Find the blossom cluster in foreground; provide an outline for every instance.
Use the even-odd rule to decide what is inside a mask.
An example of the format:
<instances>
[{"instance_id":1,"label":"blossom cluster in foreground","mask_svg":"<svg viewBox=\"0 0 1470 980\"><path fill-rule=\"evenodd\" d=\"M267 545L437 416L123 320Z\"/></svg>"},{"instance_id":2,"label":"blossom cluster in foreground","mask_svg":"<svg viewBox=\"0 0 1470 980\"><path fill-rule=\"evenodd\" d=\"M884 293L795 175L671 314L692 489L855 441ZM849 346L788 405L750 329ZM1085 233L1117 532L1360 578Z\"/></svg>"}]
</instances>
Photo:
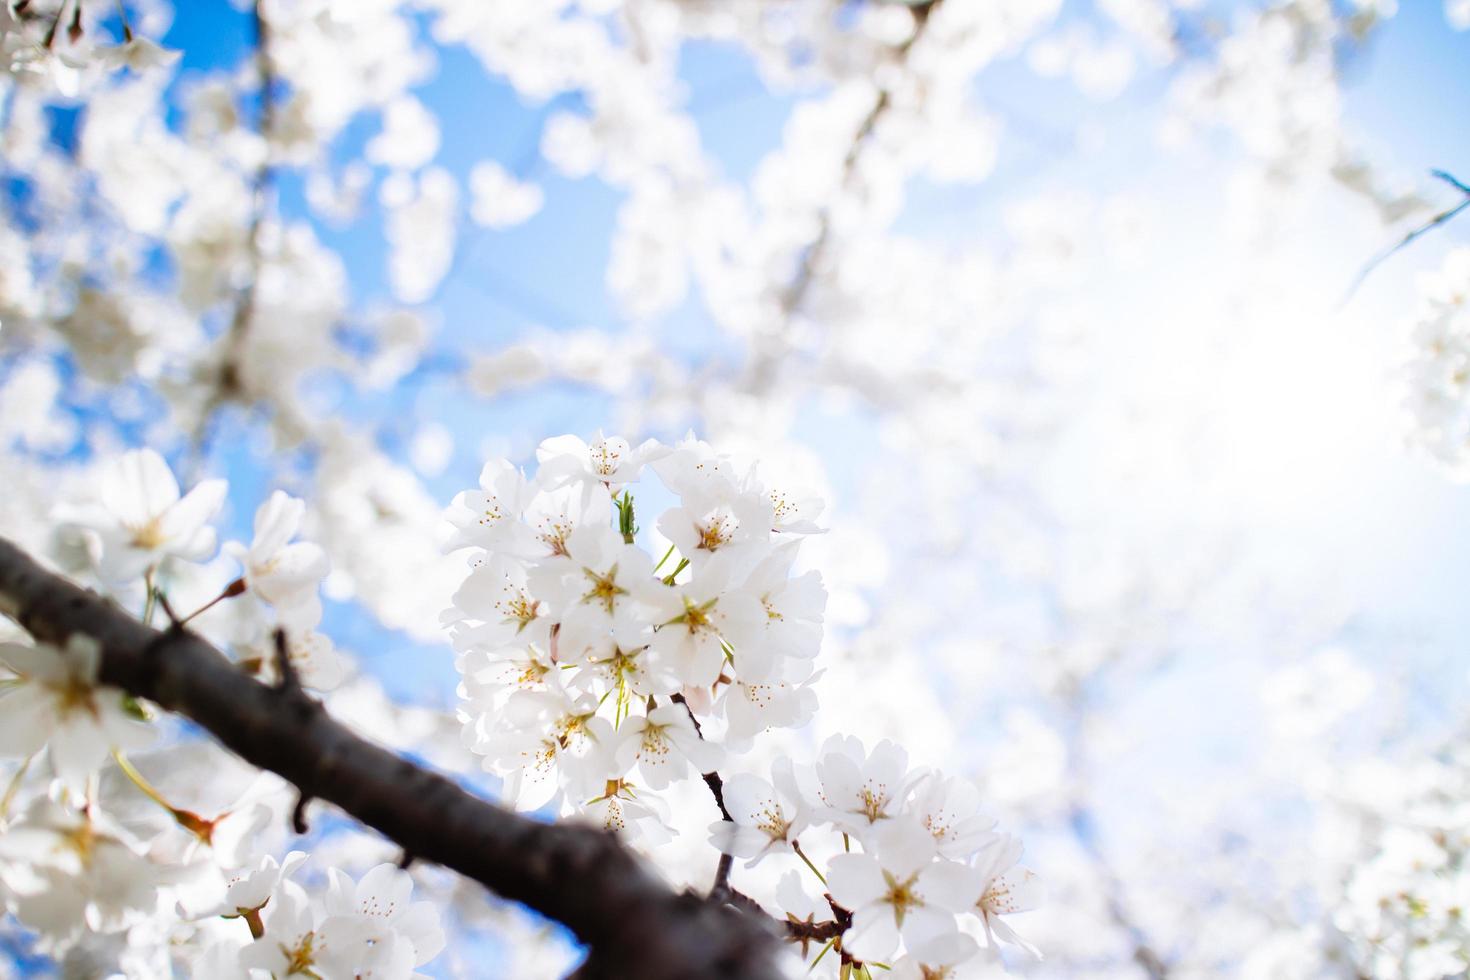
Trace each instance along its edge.
<instances>
[{"instance_id":1,"label":"blossom cluster in foreground","mask_svg":"<svg viewBox=\"0 0 1470 980\"><path fill-rule=\"evenodd\" d=\"M100 650L95 639L75 633L61 649L40 643L0 643L0 757L20 760L0 798L0 898L6 911L38 936L38 948L68 963L112 942L127 975L166 975L170 959L180 960L195 977L408 978L445 944L434 905L410 900L413 878L389 863L374 867L356 882L338 868L328 868L326 886L309 892L290 878L308 855L297 851L278 861L273 851L284 821L280 781L262 775L208 810L198 803L230 777L222 752L200 758L197 745L175 742L135 765L128 754L151 746L154 733L149 709L98 681ZM224 550L238 562L239 574L198 610L174 610L169 603L199 586L203 563L216 552L216 532L210 524L226 496L224 481L208 480L184 493L158 453L141 449L101 462L89 498L57 506L58 537L80 573L124 603L139 603L145 621L161 610L183 619L237 656L243 668L268 681L275 675L274 633L282 629L299 682L322 690L340 682L345 662L315 630L322 615L318 588L328 569L318 545L295 541L305 504L277 490L256 512L252 543L229 542ZM225 601L230 617L196 619ZM179 781L166 795L151 779Z\"/></svg>"},{"instance_id":2,"label":"blossom cluster in foreground","mask_svg":"<svg viewBox=\"0 0 1470 980\"><path fill-rule=\"evenodd\" d=\"M814 960L836 949L831 965L881 964L933 976L975 956L982 939L1021 942L1000 916L1035 906L1039 888L1032 873L1019 867L1020 843L996 831L972 786L934 771L910 769L906 751L886 740L868 751L856 737L829 738L808 767L779 761L769 778L734 771L762 732L804 725L814 714L825 595L818 572L798 570L802 538L817 532L821 502L791 489L771 486L692 436L674 447L599 437L590 443L568 436L543 442L532 478L504 460L486 465L478 488L457 495L448 515L457 530L448 547L465 552L470 568L445 615L462 676L464 738L518 806L592 820L646 844L660 844L674 834L661 793L676 782L702 778L719 788L727 815L711 826L714 847L754 865L777 853L808 864L810 878L789 870L776 897L785 921L813 926L829 920L845 927L827 943L805 947ZM650 470L675 501L652 522L661 543L648 552L640 543L638 499L660 499L642 479Z\"/></svg>"},{"instance_id":3,"label":"blossom cluster in foreground","mask_svg":"<svg viewBox=\"0 0 1470 980\"><path fill-rule=\"evenodd\" d=\"M756 750L764 732L803 727L814 715L826 593L819 572L800 568L798 552L823 506L813 496L770 486L692 437L676 446L567 436L542 443L533 478L505 461L486 465L479 488L458 495L449 510L449 545L469 566L443 617L462 675L463 743L502 779L507 802L614 829L635 846L655 846L675 836L669 800L676 783L707 783L712 900L776 906L773 918L821 976L870 977L873 966L907 977L948 976L1004 942L1032 950L1001 917L1035 906L1040 891L1015 839L996 830L972 784L911 765L898 744L831 736L805 765L783 758L757 775ZM144 757L155 736L152 709L98 682L101 652L94 638L76 634L63 646L0 642L0 756L18 759L0 804L0 900L50 954L65 958L107 936L208 977L408 978L447 944L434 903L411 901L412 877L380 863L354 882L327 853L283 852L290 788L260 772L231 784L215 747L177 739ZM348 664L317 631L327 560L318 544L298 540L307 505L277 490L257 508L251 542L227 542L218 560L214 520L227 494L223 481L207 480L184 492L160 455L143 449L101 462L84 498L57 505L56 548L76 573L152 622L162 616L200 630L259 681L277 683L285 663L299 683L322 692L341 684ZM657 555L645 550L637 501L662 498L673 502L655 519ZM747 871L766 862L768 894L743 895ZM316 880L296 883L311 859Z\"/></svg>"}]
</instances>

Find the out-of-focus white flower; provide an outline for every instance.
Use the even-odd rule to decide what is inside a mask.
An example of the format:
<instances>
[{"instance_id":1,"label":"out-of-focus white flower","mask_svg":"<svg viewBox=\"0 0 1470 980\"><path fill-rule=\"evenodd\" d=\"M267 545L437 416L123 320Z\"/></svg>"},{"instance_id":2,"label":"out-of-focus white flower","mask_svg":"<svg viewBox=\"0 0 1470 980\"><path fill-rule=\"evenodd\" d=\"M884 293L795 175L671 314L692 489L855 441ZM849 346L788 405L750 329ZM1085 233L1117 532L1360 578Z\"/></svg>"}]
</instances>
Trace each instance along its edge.
<instances>
[{"instance_id":1,"label":"out-of-focus white flower","mask_svg":"<svg viewBox=\"0 0 1470 980\"><path fill-rule=\"evenodd\" d=\"M386 215L387 237L390 245L389 278L395 297L404 303L420 303L432 298L451 265L456 244L456 229L459 201L458 186L452 174L439 166L422 171L417 180L401 172L390 175L381 186L379 198Z\"/></svg>"},{"instance_id":2,"label":"out-of-focus white flower","mask_svg":"<svg viewBox=\"0 0 1470 980\"><path fill-rule=\"evenodd\" d=\"M85 929L108 932L122 929L155 911L159 901L159 887L170 879L166 870L150 862L121 830L96 813L70 811L47 797L38 797L0 836L0 880L11 890L13 910L22 923L45 934L53 947L67 945Z\"/></svg>"},{"instance_id":3,"label":"out-of-focus white flower","mask_svg":"<svg viewBox=\"0 0 1470 980\"><path fill-rule=\"evenodd\" d=\"M320 913L313 906L304 890L294 883L286 881L265 908L263 919L264 933L239 954L239 964L247 969L263 970L275 977L322 975L319 968L323 965L322 937L317 934Z\"/></svg>"},{"instance_id":4,"label":"out-of-focus white flower","mask_svg":"<svg viewBox=\"0 0 1470 980\"><path fill-rule=\"evenodd\" d=\"M207 524L222 505L228 488L225 480L205 480L183 495L168 465L157 452L147 448L128 452L104 463L98 474L96 499L83 505L58 507L57 516L64 522L82 527L89 535L99 576L112 583L127 582L171 556L195 562L209 557L215 547L215 530Z\"/></svg>"},{"instance_id":5,"label":"out-of-focus white flower","mask_svg":"<svg viewBox=\"0 0 1470 980\"><path fill-rule=\"evenodd\" d=\"M290 851L280 863L272 855L265 855L250 869L238 869L227 876L225 900L215 909L205 914L232 916L259 910L265 907L282 886L307 858L307 853L300 851Z\"/></svg>"},{"instance_id":6,"label":"out-of-focus white flower","mask_svg":"<svg viewBox=\"0 0 1470 980\"><path fill-rule=\"evenodd\" d=\"M404 94L390 102L383 110L383 130L370 140L365 149L367 159L373 163L402 170L413 170L431 161L439 150L440 134L436 118L418 99Z\"/></svg>"},{"instance_id":7,"label":"out-of-focus white flower","mask_svg":"<svg viewBox=\"0 0 1470 980\"><path fill-rule=\"evenodd\" d=\"M507 228L523 223L536 214L542 207L544 196L539 186L519 181L496 162L487 160L476 164L470 171L469 184L472 197L470 215L476 223L489 228Z\"/></svg>"},{"instance_id":8,"label":"out-of-focus white flower","mask_svg":"<svg viewBox=\"0 0 1470 980\"><path fill-rule=\"evenodd\" d=\"M305 508L305 502L276 490L256 512L253 539L248 549L232 541L226 548L242 564L247 585L261 598L274 607L283 625L304 630L316 625L321 619L322 611L318 593L321 581L330 571L323 548L313 543L289 541L298 531Z\"/></svg>"},{"instance_id":9,"label":"out-of-focus white flower","mask_svg":"<svg viewBox=\"0 0 1470 980\"><path fill-rule=\"evenodd\" d=\"M406 871L387 863L372 867L357 883L336 868L329 870L329 885L324 901L325 918L320 927L324 939L322 964L325 971L339 971L341 976L407 976L411 969L429 962L444 948L445 938L435 906L429 902L412 902L413 879Z\"/></svg>"},{"instance_id":10,"label":"out-of-focus white flower","mask_svg":"<svg viewBox=\"0 0 1470 980\"><path fill-rule=\"evenodd\" d=\"M1470 480L1470 247L1451 250L1439 273L1421 278L1421 307L1411 333L1412 354L1406 372L1406 402L1413 428L1408 435L1412 442L1435 458L1455 480Z\"/></svg>"},{"instance_id":11,"label":"out-of-focus white flower","mask_svg":"<svg viewBox=\"0 0 1470 980\"><path fill-rule=\"evenodd\" d=\"M100 61L107 67L114 70L126 67L139 74L173 65L180 59L182 51L164 48L148 37L134 36L123 44L99 49Z\"/></svg>"},{"instance_id":12,"label":"out-of-focus white flower","mask_svg":"<svg viewBox=\"0 0 1470 980\"><path fill-rule=\"evenodd\" d=\"M129 750L145 746L153 739L152 729L130 712L123 690L98 685L97 676L101 653L96 640L74 633L62 649L46 645L0 644L0 660L20 676L0 687L0 755L26 758L45 747L56 775L77 793L84 789L87 777L103 763L112 749Z\"/></svg>"}]
</instances>

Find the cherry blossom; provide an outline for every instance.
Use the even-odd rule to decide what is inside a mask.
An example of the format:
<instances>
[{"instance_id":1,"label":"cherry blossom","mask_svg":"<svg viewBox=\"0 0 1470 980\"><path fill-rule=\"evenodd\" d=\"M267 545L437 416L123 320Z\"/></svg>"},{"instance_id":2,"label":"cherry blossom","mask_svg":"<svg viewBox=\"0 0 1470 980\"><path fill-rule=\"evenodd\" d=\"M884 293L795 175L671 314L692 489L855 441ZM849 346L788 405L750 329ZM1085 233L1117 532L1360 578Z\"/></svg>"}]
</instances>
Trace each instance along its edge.
<instances>
[{"instance_id":1,"label":"cherry blossom","mask_svg":"<svg viewBox=\"0 0 1470 980\"><path fill-rule=\"evenodd\" d=\"M59 509L57 516L84 529L99 573L106 581L119 582L133 578L171 556L194 562L209 557L215 546L215 531L208 524L223 502L228 486L223 480L205 480L181 497L179 486L165 460L154 450L144 449L125 453L100 466L95 500Z\"/></svg>"},{"instance_id":2,"label":"cherry blossom","mask_svg":"<svg viewBox=\"0 0 1470 980\"><path fill-rule=\"evenodd\" d=\"M936 850L932 837L918 824L901 820L887 824L872 835L874 854L839 854L829 862L828 883L835 900L853 912L852 925L843 937L844 950L860 960L885 961L902 941L911 948L920 948L957 931L955 914L973 903L981 884L973 869L954 861L934 861Z\"/></svg>"},{"instance_id":3,"label":"cherry blossom","mask_svg":"<svg viewBox=\"0 0 1470 980\"><path fill-rule=\"evenodd\" d=\"M100 658L99 644L84 635L74 634L65 646L0 644L0 662L19 675L0 689L0 754L25 758L45 749L55 774L76 792L82 792L87 777L96 771L112 750L126 751L150 744L154 734L121 690L99 685L97 675Z\"/></svg>"},{"instance_id":4,"label":"cherry blossom","mask_svg":"<svg viewBox=\"0 0 1470 980\"><path fill-rule=\"evenodd\" d=\"M771 782L754 775L741 773L724 780L724 802L734 821L721 821L711 825L712 842L723 851L736 857L747 858L747 867L753 867L769 854L790 852L792 841L796 840L810 818L796 784L794 772L789 760L778 760L773 769Z\"/></svg>"},{"instance_id":5,"label":"cherry blossom","mask_svg":"<svg viewBox=\"0 0 1470 980\"><path fill-rule=\"evenodd\" d=\"M326 555L320 546L307 542L289 542L298 530L305 507L304 502L277 490L256 513L254 538L248 550L236 544L228 550L243 564L246 583L261 598L274 606L283 624L304 629L314 626L321 620L321 608L317 593L320 582L328 572Z\"/></svg>"}]
</instances>

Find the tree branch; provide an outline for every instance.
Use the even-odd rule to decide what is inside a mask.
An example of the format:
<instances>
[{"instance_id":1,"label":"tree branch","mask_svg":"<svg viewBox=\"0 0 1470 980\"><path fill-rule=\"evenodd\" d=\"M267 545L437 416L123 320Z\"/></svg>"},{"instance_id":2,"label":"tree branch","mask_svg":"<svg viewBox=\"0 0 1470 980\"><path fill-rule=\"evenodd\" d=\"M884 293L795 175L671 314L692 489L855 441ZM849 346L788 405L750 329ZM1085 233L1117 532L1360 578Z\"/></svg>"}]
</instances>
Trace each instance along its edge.
<instances>
[{"instance_id":1,"label":"tree branch","mask_svg":"<svg viewBox=\"0 0 1470 980\"><path fill-rule=\"evenodd\" d=\"M1470 187L1444 170L1432 170L1431 175L1449 185L1464 195L1464 199L1457 205L1440 212L1423 224L1410 231L1398 242L1369 261L1354 279L1342 301L1345 306L1372 271L1394 254L1406 247L1425 234L1446 223L1470 207Z\"/></svg>"},{"instance_id":2,"label":"tree branch","mask_svg":"<svg viewBox=\"0 0 1470 980\"><path fill-rule=\"evenodd\" d=\"M816 235L806 249L796 274L781 296L782 311L788 317L800 308L823 262L830 243L832 220L831 206L821 209ZM893 95L891 88L881 87L869 112L865 115L853 137L843 160L838 186L843 192L851 185L863 153L879 123L891 108ZM922 35L939 0L925 0L910 7L916 24L910 36L895 48L893 54L896 64L904 64L910 51Z\"/></svg>"},{"instance_id":3,"label":"tree branch","mask_svg":"<svg viewBox=\"0 0 1470 980\"><path fill-rule=\"evenodd\" d=\"M303 798L326 800L393 841L418 860L437 862L566 925L591 951L579 975L591 978L640 977L648 980L766 978L776 975L777 935L768 922L688 893L676 893L612 834L585 826L538 823L477 798L445 779L357 736L329 717L322 705L293 684L268 687L249 678L210 644L182 627L155 631L107 600L49 572L10 542L0 537L0 611L16 620L40 641L57 644L78 633L95 639L102 648L100 680L193 720L241 758L293 782Z\"/></svg>"},{"instance_id":4,"label":"tree branch","mask_svg":"<svg viewBox=\"0 0 1470 980\"><path fill-rule=\"evenodd\" d=\"M718 861L715 878L709 895L710 899L719 902L727 902L731 894L728 880L733 866L733 856L728 853L722 853ZM723 821L733 823L733 818L726 805L724 798L722 776L716 771L701 774L717 805ZM702 727L682 693L675 692L670 700L683 706L699 738L703 740Z\"/></svg>"}]
</instances>

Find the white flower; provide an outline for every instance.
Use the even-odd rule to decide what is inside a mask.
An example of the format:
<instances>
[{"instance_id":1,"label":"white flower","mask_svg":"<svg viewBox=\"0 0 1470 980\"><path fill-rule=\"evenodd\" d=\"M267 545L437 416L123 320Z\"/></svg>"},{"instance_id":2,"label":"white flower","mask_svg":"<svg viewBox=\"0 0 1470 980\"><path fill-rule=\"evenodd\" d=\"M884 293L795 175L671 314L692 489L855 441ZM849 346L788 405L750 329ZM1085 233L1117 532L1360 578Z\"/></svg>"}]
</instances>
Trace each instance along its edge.
<instances>
[{"instance_id":1,"label":"white flower","mask_svg":"<svg viewBox=\"0 0 1470 980\"><path fill-rule=\"evenodd\" d=\"M1023 849L1021 842L1013 836L1002 835L986 847L975 859L974 867L982 876L984 886L976 905L982 917L987 938L994 947L996 940L1017 945L1040 959L1040 954L1036 947L1022 939L1000 916L1032 910L1042 903L1044 892L1040 879L1033 871L1017 866Z\"/></svg>"},{"instance_id":2,"label":"white flower","mask_svg":"<svg viewBox=\"0 0 1470 980\"><path fill-rule=\"evenodd\" d=\"M588 650L586 661L576 677L580 683L584 677L594 682L598 690L603 692L624 687L632 694L642 696L671 694L679 690L680 682L675 672L655 654L650 653L647 646L651 633L646 623L630 616L615 621L610 634Z\"/></svg>"},{"instance_id":3,"label":"white flower","mask_svg":"<svg viewBox=\"0 0 1470 980\"><path fill-rule=\"evenodd\" d=\"M121 828L113 826L101 815L69 811L47 797L39 797L0 836L0 878L12 893L12 907L20 922L45 934L57 946L74 940L83 928L108 932L122 929L152 913L158 905L160 885L168 882L168 874L138 851Z\"/></svg>"},{"instance_id":4,"label":"white flower","mask_svg":"<svg viewBox=\"0 0 1470 980\"><path fill-rule=\"evenodd\" d=\"M639 597L651 606L658 627L650 644L651 648L690 687L707 687L717 681L725 660L727 646L737 662L741 650L759 641L765 614L757 599L748 592L731 587L734 568L731 562L710 560L689 582L675 586L666 586L656 581L644 588Z\"/></svg>"},{"instance_id":5,"label":"white flower","mask_svg":"<svg viewBox=\"0 0 1470 980\"><path fill-rule=\"evenodd\" d=\"M594 788L601 791L613 767L609 758L614 746L612 723L597 715L598 703L592 698L573 699L565 692L551 688L541 691L518 691L509 696L487 731L486 719L479 719L466 736L472 750L485 756L485 768L506 775L505 794L518 809L539 809L561 793L572 799L591 798Z\"/></svg>"},{"instance_id":6,"label":"white flower","mask_svg":"<svg viewBox=\"0 0 1470 980\"><path fill-rule=\"evenodd\" d=\"M652 463L652 467L664 485L681 497L694 495L707 498L733 495L740 481L734 465L728 456L719 455L707 444L697 439L691 434L665 455Z\"/></svg>"},{"instance_id":7,"label":"white flower","mask_svg":"<svg viewBox=\"0 0 1470 980\"><path fill-rule=\"evenodd\" d=\"M682 506L665 511L657 521L658 530L678 549L679 554L697 568L715 553L744 544L762 544L771 540L771 508L768 500L758 493L736 492L714 495L691 493L683 495Z\"/></svg>"},{"instance_id":8,"label":"white flower","mask_svg":"<svg viewBox=\"0 0 1470 980\"><path fill-rule=\"evenodd\" d=\"M872 834L873 853L839 853L828 862L827 883L834 900L853 914L852 926L843 935L843 950L862 961L887 961L902 939L911 950L958 931L956 914L972 907L983 881L973 868L957 862L935 861L936 849L934 839L921 825L909 820L897 820L884 825Z\"/></svg>"},{"instance_id":9,"label":"white flower","mask_svg":"<svg viewBox=\"0 0 1470 980\"><path fill-rule=\"evenodd\" d=\"M980 794L973 784L961 778L944 777L940 772L931 772L924 775L917 784L908 811L917 816L934 837L941 856L954 859L966 859L994 839L995 818L981 811Z\"/></svg>"},{"instance_id":10,"label":"white flower","mask_svg":"<svg viewBox=\"0 0 1470 980\"><path fill-rule=\"evenodd\" d=\"M702 739L683 705L671 703L658 706L643 716L635 716L624 722L618 732L618 742L614 757L620 773L628 771L636 764L650 789L660 790L687 776L691 764L698 773L715 772L723 756L717 746Z\"/></svg>"},{"instance_id":11,"label":"white flower","mask_svg":"<svg viewBox=\"0 0 1470 980\"><path fill-rule=\"evenodd\" d=\"M789 492L778 489L767 489L765 493L772 507L772 530L780 533L793 534L804 534L823 533L824 529L815 524L815 520L824 508L824 501L814 494L802 492Z\"/></svg>"},{"instance_id":12,"label":"white flower","mask_svg":"<svg viewBox=\"0 0 1470 980\"><path fill-rule=\"evenodd\" d=\"M411 902L413 882L409 873L387 862L373 867L356 883L338 869L329 870L329 887L324 901L326 917L319 928L323 941L322 971L348 977L407 977L413 968L429 962L444 948L445 939L434 904L427 902Z\"/></svg>"},{"instance_id":13,"label":"white flower","mask_svg":"<svg viewBox=\"0 0 1470 980\"><path fill-rule=\"evenodd\" d=\"M760 681L769 677L785 658L808 659L817 656L821 643L823 618L827 596L819 572L813 570L793 578L790 571L797 551L793 545L782 545L756 566L745 583L745 589L759 598L765 614L763 638L744 651L740 661L741 678L748 681Z\"/></svg>"},{"instance_id":14,"label":"white flower","mask_svg":"<svg viewBox=\"0 0 1470 980\"><path fill-rule=\"evenodd\" d=\"M755 683L739 678L725 688L716 705L716 711L725 717L727 724L726 738L733 744L748 744L753 737L767 730L800 727L813 717L818 707L818 701L812 685L821 672L808 674L809 665L802 661L788 662L785 679L774 677ZM804 674L806 678L798 682L795 678Z\"/></svg>"},{"instance_id":15,"label":"white flower","mask_svg":"<svg viewBox=\"0 0 1470 980\"><path fill-rule=\"evenodd\" d=\"M447 516L457 529L445 548L450 551L469 546L516 553L530 545L530 532L520 520L531 497L531 488L523 473L504 460L487 463L482 471L479 482L480 489L461 492L454 498Z\"/></svg>"},{"instance_id":16,"label":"white flower","mask_svg":"<svg viewBox=\"0 0 1470 980\"><path fill-rule=\"evenodd\" d=\"M104 464L99 471L96 501L81 506L58 508L58 517L92 532L98 574L108 582L126 582L170 556L197 562L208 557L215 550L215 531L207 525L224 501L228 485L222 480L205 480L181 497L178 483L160 455L149 448L128 452Z\"/></svg>"},{"instance_id":17,"label":"white flower","mask_svg":"<svg viewBox=\"0 0 1470 980\"><path fill-rule=\"evenodd\" d=\"M533 496L525 513L525 521L535 542L527 556L535 558L562 557L567 555L567 540L573 531L584 526L607 526L613 514L614 506L608 489L600 483L582 484L571 483L558 489L539 491Z\"/></svg>"},{"instance_id":18,"label":"white flower","mask_svg":"<svg viewBox=\"0 0 1470 980\"><path fill-rule=\"evenodd\" d=\"M667 454L669 450L654 440L648 440L635 448L620 437L607 438L599 431L590 444L575 435L565 435L543 441L537 449L538 477L548 488L554 489L573 483L601 483L614 490L639 479L643 466Z\"/></svg>"},{"instance_id":19,"label":"white flower","mask_svg":"<svg viewBox=\"0 0 1470 980\"><path fill-rule=\"evenodd\" d=\"M105 67L116 70L125 67L140 74L156 68L171 66L181 58L182 51L164 48L147 37L135 36L123 44L99 49L100 60Z\"/></svg>"},{"instance_id":20,"label":"white flower","mask_svg":"<svg viewBox=\"0 0 1470 980\"><path fill-rule=\"evenodd\" d=\"M525 565L518 560L494 553L488 561L473 569L452 599L454 609L445 615L476 624L456 630L454 641L457 650L497 648L511 644L549 649L551 620L546 614L546 604L529 590Z\"/></svg>"},{"instance_id":21,"label":"white flower","mask_svg":"<svg viewBox=\"0 0 1470 980\"><path fill-rule=\"evenodd\" d=\"M835 735L823 744L815 769L818 784L817 794L830 820L847 832L863 837L879 823L895 816L913 782L907 768L907 753L903 748L888 740L879 741L870 755L865 753L861 741L855 737Z\"/></svg>"},{"instance_id":22,"label":"white flower","mask_svg":"<svg viewBox=\"0 0 1470 980\"><path fill-rule=\"evenodd\" d=\"M635 595L647 586L652 577L652 563L645 551L628 544L609 526L585 525L574 530L565 540L566 555L550 559L532 574L532 589L537 596L546 600L553 614L560 620L557 638L557 660L578 663L585 659L589 650L599 645L635 601Z\"/></svg>"},{"instance_id":23,"label":"white flower","mask_svg":"<svg viewBox=\"0 0 1470 980\"><path fill-rule=\"evenodd\" d=\"M81 792L89 775L97 770L112 749L129 750L145 746L152 740L152 729L129 712L124 691L96 684L101 651L95 639L73 633L64 649L44 645L0 644L0 659L20 676L0 688L0 755L27 757L45 747L56 775L75 791Z\"/></svg>"},{"instance_id":24,"label":"white flower","mask_svg":"<svg viewBox=\"0 0 1470 980\"><path fill-rule=\"evenodd\" d=\"M768 854L791 852L791 845L809 821L798 789L790 760L783 758L774 762L771 782L750 774L736 774L724 780L723 799L734 822L721 820L710 825L711 841L718 849L735 857L748 858L746 867L753 867Z\"/></svg>"},{"instance_id":25,"label":"white flower","mask_svg":"<svg viewBox=\"0 0 1470 980\"><path fill-rule=\"evenodd\" d=\"M539 186L519 181L495 161L485 160L474 165L469 174L469 182L472 199L470 210L472 220L485 227L502 228L514 226L531 218L543 205L543 193Z\"/></svg>"},{"instance_id":26,"label":"white flower","mask_svg":"<svg viewBox=\"0 0 1470 980\"><path fill-rule=\"evenodd\" d=\"M276 490L256 512L254 523L254 537L248 550L233 542L227 549L242 563L246 583L259 597L275 607L282 623L287 626L308 630L320 621L322 613L318 592L320 583L329 571L326 555L321 546L306 542L289 543L298 530L306 503Z\"/></svg>"},{"instance_id":27,"label":"white flower","mask_svg":"<svg viewBox=\"0 0 1470 980\"><path fill-rule=\"evenodd\" d=\"M464 681L464 690L460 693L472 706L482 706L488 710L499 705L499 695L515 690L537 691L544 690L550 677L554 677L553 668L543 652L528 646L489 651L471 650L464 654L458 666Z\"/></svg>"},{"instance_id":28,"label":"white flower","mask_svg":"<svg viewBox=\"0 0 1470 980\"><path fill-rule=\"evenodd\" d=\"M657 847L673 839L666 806L660 798L651 794L636 795L626 782L620 779L610 781L605 794L582 807L579 818L625 836L630 841L645 847Z\"/></svg>"},{"instance_id":29,"label":"white flower","mask_svg":"<svg viewBox=\"0 0 1470 980\"><path fill-rule=\"evenodd\" d=\"M277 978L296 976L309 977L322 975L318 969L322 943L317 931L320 916L302 888L293 882L285 881L265 908L263 917L264 933L240 953L239 962L246 969L263 970Z\"/></svg>"},{"instance_id":30,"label":"white flower","mask_svg":"<svg viewBox=\"0 0 1470 980\"><path fill-rule=\"evenodd\" d=\"M980 947L974 939L961 933L946 933L910 948L907 954L893 963L891 972L885 975L892 980L957 980L961 976L960 965L974 958Z\"/></svg>"},{"instance_id":31,"label":"white flower","mask_svg":"<svg viewBox=\"0 0 1470 980\"><path fill-rule=\"evenodd\" d=\"M251 868L236 869L227 875L225 896L219 904L200 916L235 916L262 909L267 906L273 897L307 858L307 853L300 851L290 851L280 863L272 855L265 855Z\"/></svg>"}]
</instances>

